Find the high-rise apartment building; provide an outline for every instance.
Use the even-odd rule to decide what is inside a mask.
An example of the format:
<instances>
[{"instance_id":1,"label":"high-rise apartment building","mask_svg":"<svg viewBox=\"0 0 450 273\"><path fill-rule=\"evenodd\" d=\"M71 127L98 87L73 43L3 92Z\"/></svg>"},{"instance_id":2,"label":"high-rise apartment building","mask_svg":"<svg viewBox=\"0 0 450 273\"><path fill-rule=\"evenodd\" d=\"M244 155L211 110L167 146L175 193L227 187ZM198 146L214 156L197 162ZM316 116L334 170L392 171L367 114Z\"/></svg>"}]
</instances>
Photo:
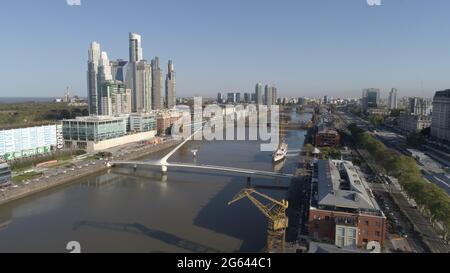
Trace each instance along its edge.
<instances>
[{"instance_id":1,"label":"high-rise apartment building","mask_svg":"<svg viewBox=\"0 0 450 273\"><path fill-rule=\"evenodd\" d=\"M266 85L265 88L265 102L264 104L268 106L274 105L273 104L273 89L271 85Z\"/></svg>"},{"instance_id":2,"label":"high-rise apartment building","mask_svg":"<svg viewBox=\"0 0 450 273\"><path fill-rule=\"evenodd\" d=\"M431 135L436 138L446 141L450 143L450 88L449 90L439 91L435 94L433 101L432 126L431 124Z\"/></svg>"},{"instance_id":3,"label":"high-rise apartment building","mask_svg":"<svg viewBox=\"0 0 450 273\"><path fill-rule=\"evenodd\" d=\"M397 90L396 88L392 88L389 94L388 103L388 109L391 110L397 109L398 104L397 101Z\"/></svg>"},{"instance_id":4,"label":"high-rise apartment building","mask_svg":"<svg viewBox=\"0 0 450 273\"><path fill-rule=\"evenodd\" d=\"M98 110L97 115L106 115L104 114L107 110L102 109L103 106L101 98L102 96L102 88L104 83L108 81L112 81L113 77L112 76L112 72L110 62L108 56L106 52L102 52L101 55L99 62L97 78L97 89L99 94L98 105Z\"/></svg>"},{"instance_id":5,"label":"high-rise apartment building","mask_svg":"<svg viewBox=\"0 0 450 273\"><path fill-rule=\"evenodd\" d=\"M152 81L152 67L145 59L135 63L135 72L134 88L135 109L133 112L143 113L146 112L150 112L152 109L152 97L151 93Z\"/></svg>"},{"instance_id":6,"label":"high-rise apartment building","mask_svg":"<svg viewBox=\"0 0 450 273\"><path fill-rule=\"evenodd\" d=\"M129 102L131 99L131 90L127 89L124 83L120 81L109 80L102 83L101 94L101 111L100 115L107 116L116 116L124 114L127 114L131 112L131 105Z\"/></svg>"},{"instance_id":7,"label":"high-rise apartment building","mask_svg":"<svg viewBox=\"0 0 450 273\"><path fill-rule=\"evenodd\" d=\"M272 87L272 105L276 105L277 104L278 96L278 91L276 87Z\"/></svg>"},{"instance_id":8,"label":"high-rise apartment building","mask_svg":"<svg viewBox=\"0 0 450 273\"><path fill-rule=\"evenodd\" d=\"M264 103L264 102L263 85L260 83L258 83L255 88L255 94L256 98L255 100L257 105L263 105Z\"/></svg>"},{"instance_id":9,"label":"high-rise apartment building","mask_svg":"<svg viewBox=\"0 0 450 273\"><path fill-rule=\"evenodd\" d=\"M130 63L136 63L142 60L143 58L143 53L141 35L134 33L130 33L129 36L129 51Z\"/></svg>"},{"instance_id":10,"label":"high-rise apartment building","mask_svg":"<svg viewBox=\"0 0 450 273\"><path fill-rule=\"evenodd\" d=\"M166 108L170 109L175 107L176 105L176 74L174 68L174 66L171 60L169 60L168 65L168 71L166 76L165 87L166 104Z\"/></svg>"},{"instance_id":11,"label":"high-rise apartment building","mask_svg":"<svg viewBox=\"0 0 450 273\"><path fill-rule=\"evenodd\" d=\"M223 97L222 93L219 92L217 96L217 103L219 104L223 103Z\"/></svg>"},{"instance_id":12,"label":"high-rise apartment building","mask_svg":"<svg viewBox=\"0 0 450 273\"><path fill-rule=\"evenodd\" d=\"M111 61L111 67L113 80L118 81L125 82L124 73L124 68L127 64L128 62L121 59L119 59L117 60Z\"/></svg>"},{"instance_id":13,"label":"high-rise apartment building","mask_svg":"<svg viewBox=\"0 0 450 273\"><path fill-rule=\"evenodd\" d=\"M98 88L97 80L98 68L101 52L100 44L96 42L92 42L89 49L88 54L88 62L87 81L89 112L90 115L97 115L98 113L99 98L100 96Z\"/></svg>"},{"instance_id":14,"label":"high-rise apartment building","mask_svg":"<svg viewBox=\"0 0 450 273\"><path fill-rule=\"evenodd\" d=\"M161 92L162 84L161 86L162 80L162 72L160 68L159 59L159 57L154 57L156 58L151 61L152 73L152 87L151 91L152 103L152 109L154 110L158 110L162 109L162 101Z\"/></svg>"}]
</instances>

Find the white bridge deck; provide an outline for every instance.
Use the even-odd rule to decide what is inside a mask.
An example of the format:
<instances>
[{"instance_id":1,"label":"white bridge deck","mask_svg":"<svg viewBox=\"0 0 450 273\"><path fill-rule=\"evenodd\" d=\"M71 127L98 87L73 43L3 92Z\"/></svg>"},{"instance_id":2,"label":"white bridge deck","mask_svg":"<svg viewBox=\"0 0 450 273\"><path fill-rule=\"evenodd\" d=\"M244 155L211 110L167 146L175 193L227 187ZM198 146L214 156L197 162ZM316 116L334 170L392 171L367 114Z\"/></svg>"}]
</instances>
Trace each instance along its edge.
<instances>
[{"instance_id":1,"label":"white bridge deck","mask_svg":"<svg viewBox=\"0 0 450 273\"><path fill-rule=\"evenodd\" d=\"M291 174L285 174L273 172L256 170L238 168L221 166L207 165L196 164L182 163L169 163L163 164L159 161L113 161L109 163L111 166L124 165L130 165L134 167L143 166L151 166L160 167L164 165L169 168L186 169L196 169L211 170L230 173L243 174L249 176L261 176L265 177L286 178L291 178L294 176Z\"/></svg>"}]
</instances>

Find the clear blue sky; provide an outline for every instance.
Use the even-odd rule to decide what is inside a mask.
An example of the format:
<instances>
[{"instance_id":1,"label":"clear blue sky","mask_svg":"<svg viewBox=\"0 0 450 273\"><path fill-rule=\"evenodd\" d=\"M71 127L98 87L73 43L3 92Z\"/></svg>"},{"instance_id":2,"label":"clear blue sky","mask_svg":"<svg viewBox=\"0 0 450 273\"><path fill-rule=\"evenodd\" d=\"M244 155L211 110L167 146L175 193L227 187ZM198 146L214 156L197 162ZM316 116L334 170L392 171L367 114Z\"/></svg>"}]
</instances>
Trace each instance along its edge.
<instances>
[{"instance_id":1,"label":"clear blue sky","mask_svg":"<svg viewBox=\"0 0 450 273\"><path fill-rule=\"evenodd\" d=\"M86 63L88 46L91 41L98 41L111 58L128 58L128 32L133 31L143 35L144 58L150 59L158 54L164 65L169 58L173 59L177 73L178 94L183 97L196 94L213 96L220 91L252 91L256 82L277 84L281 96L359 96L363 87L380 87L385 97L390 87L397 87L401 95L432 95L434 91L450 87L450 0L383 0L383 7L369 7L365 0L161 0L83 0L80 7L68 6L65 0L1 0L0 17L0 53L2 57L0 97L11 96L60 96L69 85L77 95L86 96Z\"/></svg>"}]
</instances>

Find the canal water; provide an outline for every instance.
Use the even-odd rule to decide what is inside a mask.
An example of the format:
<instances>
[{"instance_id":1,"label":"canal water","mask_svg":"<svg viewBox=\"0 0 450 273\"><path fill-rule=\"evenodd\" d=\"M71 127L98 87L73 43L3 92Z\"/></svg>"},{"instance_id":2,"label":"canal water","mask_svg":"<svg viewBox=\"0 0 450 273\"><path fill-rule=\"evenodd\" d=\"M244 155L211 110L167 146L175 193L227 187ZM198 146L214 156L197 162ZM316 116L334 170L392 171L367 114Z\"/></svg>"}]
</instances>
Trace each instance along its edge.
<instances>
[{"instance_id":1,"label":"canal water","mask_svg":"<svg viewBox=\"0 0 450 273\"><path fill-rule=\"evenodd\" d=\"M68 242L76 241L80 243L82 252L142 252L146 253L185 252L260 252L265 248L267 220L249 200L245 199L230 206L226 204L241 190L247 185L246 177L207 171L169 171L168 177L161 177L160 171L150 168L140 168L136 171L126 168L115 169L4 205L0 207L0 252L70 252L65 249ZM298 159L297 152L291 153L284 163L274 166L271 161L271 152L260 152L260 142L214 141L191 141L180 149L169 161L217 165L289 173L293 173ZM285 137L290 150L298 150L303 146L305 131L289 131ZM289 186L289 179L256 178L251 181L254 187L269 185ZM277 199L286 198L287 191L261 188L258 190ZM293 113L293 120L310 119L310 116ZM147 157L142 160L161 157L168 151L164 151ZM197 160L193 158L191 150L199 149Z\"/></svg>"}]
</instances>

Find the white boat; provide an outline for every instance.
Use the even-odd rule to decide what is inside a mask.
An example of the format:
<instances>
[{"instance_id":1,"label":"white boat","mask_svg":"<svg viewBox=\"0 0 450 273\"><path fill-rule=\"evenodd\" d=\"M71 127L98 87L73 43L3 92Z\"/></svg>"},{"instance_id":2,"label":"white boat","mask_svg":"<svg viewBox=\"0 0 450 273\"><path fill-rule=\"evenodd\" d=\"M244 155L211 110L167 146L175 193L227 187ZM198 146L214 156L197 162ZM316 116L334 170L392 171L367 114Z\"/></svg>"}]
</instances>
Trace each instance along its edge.
<instances>
[{"instance_id":1,"label":"white boat","mask_svg":"<svg viewBox=\"0 0 450 273\"><path fill-rule=\"evenodd\" d=\"M288 151L288 145L284 142L282 143L281 143L277 150L273 155L273 162L278 162L282 160L287 157L286 156Z\"/></svg>"}]
</instances>

